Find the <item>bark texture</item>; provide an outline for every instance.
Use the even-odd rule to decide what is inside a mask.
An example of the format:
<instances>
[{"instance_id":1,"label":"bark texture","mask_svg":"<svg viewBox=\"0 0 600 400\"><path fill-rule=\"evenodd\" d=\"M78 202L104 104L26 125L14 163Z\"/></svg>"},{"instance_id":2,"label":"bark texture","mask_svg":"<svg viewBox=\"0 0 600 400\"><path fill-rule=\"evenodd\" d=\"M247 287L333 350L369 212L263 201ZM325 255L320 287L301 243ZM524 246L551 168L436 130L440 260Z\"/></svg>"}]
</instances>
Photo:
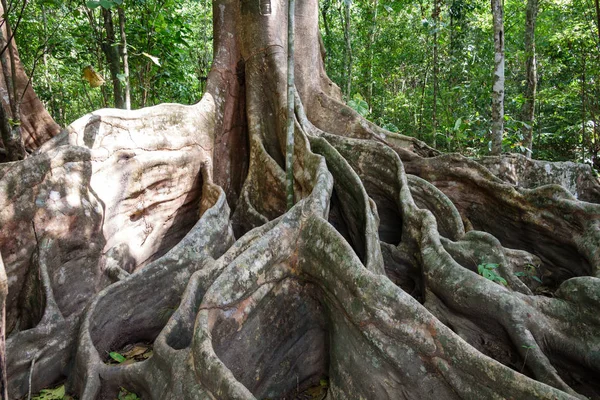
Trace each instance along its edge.
<instances>
[{"instance_id":1,"label":"bark texture","mask_svg":"<svg viewBox=\"0 0 600 400\"><path fill-rule=\"evenodd\" d=\"M113 87L114 108L126 109L126 104L123 96L121 80L119 78L121 64L120 59L119 48L116 44L115 37L115 27L113 19L112 10L102 7L103 24L105 36L102 45L102 49L105 55L110 70Z\"/></svg>"},{"instance_id":2,"label":"bark texture","mask_svg":"<svg viewBox=\"0 0 600 400\"><path fill-rule=\"evenodd\" d=\"M8 281L2 258L0 254L0 311L1 315L0 335L0 399L4 400L8 398L8 392L6 364L6 330L5 318L6 306L5 302L8 294Z\"/></svg>"},{"instance_id":3,"label":"bark texture","mask_svg":"<svg viewBox=\"0 0 600 400\"><path fill-rule=\"evenodd\" d=\"M491 0L491 7L493 23L494 41L494 64L492 94L491 151L491 155L500 155L502 151L502 143L504 128L504 101L505 79L505 64L504 43L503 0Z\"/></svg>"},{"instance_id":4,"label":"bark texture","mask_svg":"<svg viewBox=\"0 0 600 400\"><path fill-rule=\"evenodd\" d=\"M146 399L205 399L304 398L316 392L333 399L495 398L546 399L598 398L600 363L600 205L578 200L558 184L524 189L497 177L481 163L456 155L442 155L415 139L388 132L368 122L342 103L340 91L325 75L320 51L317 0L296 2L295 55L294 207L286 211L285 166L287 103L287 0L271 0L268 14L261 2L218 0L214 2L215 58L204 98L195 106L163 105L137 111L101 110L83 117L25 161L0 166L0 251L4 256L9 284L7 307L9 397L18 398L27 393L30 370L34 392L62 379L79 399L114 399L122 386ZM153 343L152 357L138 363L111 364L108 353L138 342ZM476 269L493 263L506 285L481 277ZM592 191L600 188L590 177Z\"/></svg>"}]
</instances>

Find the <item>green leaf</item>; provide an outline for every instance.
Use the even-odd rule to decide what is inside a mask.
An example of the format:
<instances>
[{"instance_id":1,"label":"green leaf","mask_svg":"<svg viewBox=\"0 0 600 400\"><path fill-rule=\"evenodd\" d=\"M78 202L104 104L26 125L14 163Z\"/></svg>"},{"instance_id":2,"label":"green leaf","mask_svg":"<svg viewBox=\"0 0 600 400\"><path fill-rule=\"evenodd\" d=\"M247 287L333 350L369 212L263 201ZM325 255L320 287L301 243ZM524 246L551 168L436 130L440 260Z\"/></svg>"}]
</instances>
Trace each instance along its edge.
<instances>
[{"instance_id":1,"label":"green leaf","mask_svg":"<svg viewBox=\"0 0 600 400\"><path fill-rule=\"evenodd\" d=\"M534 275L535 276L530 277L534 280L540 283L541 285L542 281L539 277Z\"/></svg>"},{"instance_id":2,"label":"green leaf","mask_svg":"<svg viewBox=\"0 0 600 400\"><path fill-rule=\"evenodd\" d=\"M347 102L348 106L352 108L360 114L361 116L366 117L369 113L369 108L368 103L364 100L360 94L356 94L353 98L353 99Z\"/></svg>"},{"instance_id":3,"label":"green leaf","mask_svg":"<svg viewBox=\"0 0 600 400\"><path fill-rule=\"evenodd\" d=\"M118 400L139 400L139 397L134 393L129 392L128 390L122 387L121 386L118 396Z\"/></svg>"},{"instance_id":4,"label":"green leaf","mask_svg":"<svg viewBox=\"0 0 600 400\"><path fill-rule=\"evenodd\" d=\"M86 1L86 6L91 9L94 9L100 6L100 2L95 0L90 0Z\"/></svg>"},{"instance_id":5,"label":"green leaf","mask_svg":"<svg viewBox=\"0 0 600 400\"><path fill-rule=\"evenodd\" d=\"M383 124L382 128L387 130L391 132L398 132L399 130L399 128L395 125L391 123L387 123Z\"/></svg>"},{"instance_id":6,"label":"green leaf","mask_svg":"<svg viewBox=\"0 0 600 400\"><path fill-rule=\"evenodd\" d=\"M462 118L458 118L455 123L454 128L455 131L458 131L459 130L461 125L462 125Z\"/></svg>"},{"instance_id":7,"label":"green leaf","mask_svg":"<svg viewBox=\"0 0 600 400\"><path fill-rule=\"evenodd\" d=\"M486 270L484 264L479 264L478 267L478 273L481 275L483 275Z\"/></svg>"},{"instance_id":8,"label":"green leaf","mask_svg":"<svg viewBox=\"0 0 600 400\"><path fill-rule=\"evenodd\" d=\"M119 81L124 82L125 82L126 78L126 75L121 73L120 73L116 75L119 80Z\"/></svg>"},{"instance_id":9,"label":"green leaf","mask_svg":"<svg viewBox=\"0 0 600 400\"><path fill-rule=\"evenodd\" d=\"M478 270L479 274L485 278L494 282L499 283L506 286L507 282L504 278L497 274L494 270L500 266L494 263L484 263L478 265Z\"/></svg>"},{"instance_id":10,"label":"green leaf","mask_svg":"<svg viewBox=\"0 0 600 400\"><path fill-rule=\"evenodd\" d=\"M112 359L120 363L126 361L126 358L117 352L110 352L109 355Z\"/></svg>"},{"instance_id":11,"label":"green leaf","mask_svg":"<svg viewBox=\"0 0 600 400\"><path fill-rule=\"evenodd\" d=\"M151 55L145 52L142 52L142 56L143 55L148 58L155 64L158 66L160 66L159 58Z\"/></svg>"},{"instance_id":12,"label":"green leaf","mask_svg":"<svg viewBox=\"0 0 600 400\"><path fill-rule=\"evenodd\" d=\"M112 8L115 4L113 1L107 0L99 0L100 5L101 5L103 8L108 9Z\"/></svg>"},{"instance_id":13,"label":"green leaf","mask_svg":"<svg viewBox=\"0 0 600 400\"><path fill-rule=\"evenodd\" d=\"M33 395L32 400L62 400L65 396L65 389L64 385L59 386L53 389L45 389L41 390L38 396L34 396Z\"/></svg>"}]
</instances>

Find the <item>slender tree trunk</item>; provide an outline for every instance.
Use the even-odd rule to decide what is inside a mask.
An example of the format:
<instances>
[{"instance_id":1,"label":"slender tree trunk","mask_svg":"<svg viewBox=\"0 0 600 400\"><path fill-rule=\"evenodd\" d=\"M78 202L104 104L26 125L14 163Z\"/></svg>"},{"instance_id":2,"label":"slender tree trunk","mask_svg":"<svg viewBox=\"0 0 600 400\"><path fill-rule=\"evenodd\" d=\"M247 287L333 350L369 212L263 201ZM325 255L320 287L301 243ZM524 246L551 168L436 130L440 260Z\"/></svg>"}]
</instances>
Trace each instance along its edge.
<instances>
[{"instance_id":1,"label":"slender tree trunk","mask_svg":"<svg viewBox=\"0 0 600 400\"><path fill-rule=\"evenodd\" d=\"M585 107L586 99L586 63L585 52L582 47L582 64L581 87L581 105L582 121L581 144L581 162L585 162L585 157L586 135L586 105Z\"/></svg>"},{"instance_id":2,"label":"slender tree trunk","mask_svg":"<svg viewBox=\"0 0 600 400\"><path fill-rule=\"evenodd\" d=\"M102 45L109 67L111 75L111 79L113 84L114 104L116 108L125 108L125 104L122 93L121 82L118 76L120 72L119 50L115 45L115 41L114 24L111 10L102 8L102 12L103 16L105 33L105 40Z\"/></svg>"},{"instance_id":3,"label":"slender tree trunk","mask_svg":"<svg viewBox=\"0 0 600 400\"><path fill-rule=\"evenodd\" d=\"M104 46L101 44L104 42L100 28L95 15L94 10L85 7L84 9L90 25L91 31L92 32L91 37L92 41L96 44L95 49L98 71L104 71L103 60ZM104 84L101 88L102 106L104 107L108 107L108 95L106 91L106 87Z\"/></svg>"},{"instance_id":4,"label":"slender tree trunk","mask_svg":"<svg viewBox=\"0 0 600 400\"><path fill-rule=\"evenodd\" d=\"M123 7L118 7L118 11L120 34L121 44L120 48L121 56L123 64L123 69L125 77L125 89L124 93L125 97L125 109L130 110L131 108L131 97L130 88L129 67L128 56L127 41L125 27L126 21L125 17L125 13Z\"/></svg>"},{"instance_id":5,"label":"slender tree trunk","mask_svg":"<svg viewBox=\"0 0 600 400\"><path fill-rule=\"evenodd\" d=\"M421 139L423 138L423 129L424 111L425 97L425 93L429 76L429 70L427 67L425 70L422 88L421 89L421 96L419 110L418 134L418 138Z\"/></svg>"},{"instance_id":6,"label":"slender tree trunk","mask_svg":"<svg viewBox=\"0 0 600 400\"><path fill-rule=\"evenodd\" d=\"M438 39L439 21L440 7L439 0L434 0L434 6L432 14L432 18L434 23L433 50L433 73L432 77L433 81L433 92L432 115L432 132L433 136L432 141L433 147L437 148L437 131L438 123L437 112L438 90L439 69L438 50Z\"/></svg>"},{"instance_id":7,"label":"slender tree trunk","mask_svg":"<svg viewBox=\"0 0 600 400\"><path fill-rule=\"evenodd\" d=\"M325 32L326 37L330 37L330 32L329 21L328 12L331 5L331 0L325 0L323 3L321 10L322 20L323 18L323 24Z\"/></svg>"},{"instance_id":8,"label":"slender tree trunk","mask_svg":"<svg viewBox=\"0 0 600 400\"><path fill-rule=\"evenodd\" d=\"M600 1L598 0L594 0L596 15L596 20L598 39L598 44L600 47Z\"/></svg>"},{"instance_id":9,"label":"slender tree trunk","mask_svg":"<svg viewBox=\"0 0 600 400\"><path fill-rule=\"evenodd\" d=\"M294 144L295 114L294 110L295 102L294 96L295 92L294 65L294 39L295 17L295 0L288 0L288 26L287 37L288 41L287 62L287 124L286 147L286 192L287 210L291 209L294 204L294 181L293 164Z\"/></svg>"},{"instance_id":10,"label":"slender tree trunk","mask_svg":"<svg viewBox=\"0 0 600 400\"><path fill-rule=\"evenodd\" d=\"M0 255L0 329L0 400L8 400L8 387L6 365L6 348L5 344L6 328L5 324L6 320L6 300L8 293L8 282L6 273L1 254Z\"/></svg>"},{"instance_id":11,"label":"slender tree trunk","mask_svg":"<svg viewBox=\"0 0 600 400\"><path fill-rule=\"evenodd\" d=\"M492 143L491 150L491 154L498 155L502 153L502 147L504 112L505 62L504 47L503 5L501 0L491 0L491 5L493 21L494 41L494 71L492 95L492 116L491 139Z\"/></svg>"},{"instance_id":12,"label":"slender tree trunk","mask_svg":"<svg viewBox=\"0 0 600 400\"><path fill-rule=\"evenodd\" d=\"M43 52L42 59L44 70L44 78L50 99L49 106L53 114L56 112L55 102L53 92L52 80L50 76L49 69L48 61L49 49L45 41ZM41 8L44 33L46 36L50 33L48 31L47 14L46 9L43 5Z\"/></svg>"},{"instance_id":13,"label":"slender tree trunk","mask_svg":"<svg viewBox=\"0 0 600 400\"><path fill-rule=\"evenodd\" d=\"M351 15L350 13L351 1L347 0L344 0L344 29L345 51L345 70L347 81L344 95L345 94L346 99L350 99L351 95L352 87L352 80L353 58L351 40L351 21L350 19Z\"/></svg>"},{"instance_id":14,"label":"slender tree trunk","mask_svg":"<svg viewBox=\"0 0 600 400\"><path fill-rule=\"evenodd\" d=\"M145 66L139 69L139 74L138 72L139 80L140 84L141 82L141 93L140 108L142 108L146 107L148 100L148 83L146 80L147 73L146 71L150 69L149 61Z\"/></svg>"},{"instance_id":15,"label":"slender tree trunk","mask_svg":"<svg viewBox=\"0 0 600 400\"><path fill-rule=\"evenodd\" d=\"M524 41L525 45L527 78L525 92L525 100L522 111L522 119L525 124L523 128L524 140L524 145L526 148L526 157L532 158L533 138L535 111L535 105L537 89L537 70L536 59L535 36L535 32L538 9L538 0L527 0L525 35Z\"/></svg>"},{"instance_id":16,"label":"slender tree trunk","mask_svg":"<svg viewBox=\"0 0 600 400\"><path fill-rule=\"evenodd\" d=\"M373 75L374 69L374 53L375 41L377 30L377 26L378 10L379 0L373 0L372 2L371 25L369 33L369 41L368 45L369 52L368 85L367 102L371 113L373 110L373 99L374 79Z\"/></svg>"},{"instance_id":17,"label":"slender tree trunk","mask_svg":"<svg viewBox=\"0 0 600 400\"><path fill-rule=\"evenodd\" d=\"M600 160L598 156L598 151L600 151L600 135L597 128L598 122L595 115L593 117L594 126L593 124L593 134L595 146L594 149L593 162L596 168L600 168ZM595 9L596 13L596 25L598 37L597 48L597 61L600 61L600 0L594 0ZM596 95L595 99L597 105L599 100L598 96L600 95L600 81L596 78Z\"/></svg>"}]
</instances>

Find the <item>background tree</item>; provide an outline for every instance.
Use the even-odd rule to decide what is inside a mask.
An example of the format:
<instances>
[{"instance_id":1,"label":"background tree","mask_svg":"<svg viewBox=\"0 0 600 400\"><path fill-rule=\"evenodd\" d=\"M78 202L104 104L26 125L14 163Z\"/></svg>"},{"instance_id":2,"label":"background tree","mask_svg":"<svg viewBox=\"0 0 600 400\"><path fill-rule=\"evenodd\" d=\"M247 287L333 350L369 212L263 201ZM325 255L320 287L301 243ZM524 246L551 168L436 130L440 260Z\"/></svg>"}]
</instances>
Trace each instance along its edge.
<instances>
[{"instance_id":1,"label":"background tree","mask_svg":"<svg viewBox=\"0 0 600 400\"><path fill-rule=\"evenodd\" d=\"M523 107L523 111L524 145L526 149L525 155L530 159L532 155L535 107L535 103L537 90L537 72L535 44L535 29L538 11L538 0L528 0L526 10L525 35L524 39L526 60L526 73L527 77L524 96L525 100Z\"/></svg>"},{"instance_id":2,"label":"background tree","mask_svg":"<svg viewBox=\"0 0 600 400\"><path fill-rule=\"evenodd\" d=\"M492 92L492 110L491 147L490 152L494 155L500 155L502 151L502 145L504 133L504 103L505 81L504 26L504 12L502 0L491 0L491 4L494 32L494 66Z\"/></svg>"},{"instance_id":3,"label":"background tree","mask_svg":"<svg viewBox=\"0 0 600 400\"><path fill-rule=\"evenodd\" d=\"M352 94L353 65L352 37L351 28L351 12L352 0L343 0L344 4L344 12L343 16L344 26L345 55L345 70L346 78L345 95L347 99L350 99Z\"/></svg>"},{"instance_id":4,"label":"background tree","mask_svg":"<svg viewBox=\"0 0 600 400\"><path fill-rule=\"evenodd\" d=\"M117 108L125 108L125 104L122 91L121 82L118 75L121 75L121 65L118 46L115 40L115 26L113 21L111 8L106 8L102 7L103 26L105 35L102 45L102 49L105 55L108 64L113 85L114 106Z\"/></svg>"},{"instance_id":5,"label":"background tree","mask_svg":"<svg viewBox=\"0 0 600 400\"><path fill-rule=\"evenodd\" d=\"M29 151L33 151L48 139L57 134L60 128L52 119L32 89L30 80L23 69L15 43L15 38L21 28L20 24L24 16L26 3L19 4L11 3L12 8L4 10L5 2L0 3L3 19L0 20L0 61L1 65L0 76L0 92L5 93L1 96L0 119L0 128L2 143L0 150L0 161L12 161L23 159ZM15 24L12 30L9 17L15 18Z\"/></svg>"}]
</instances>

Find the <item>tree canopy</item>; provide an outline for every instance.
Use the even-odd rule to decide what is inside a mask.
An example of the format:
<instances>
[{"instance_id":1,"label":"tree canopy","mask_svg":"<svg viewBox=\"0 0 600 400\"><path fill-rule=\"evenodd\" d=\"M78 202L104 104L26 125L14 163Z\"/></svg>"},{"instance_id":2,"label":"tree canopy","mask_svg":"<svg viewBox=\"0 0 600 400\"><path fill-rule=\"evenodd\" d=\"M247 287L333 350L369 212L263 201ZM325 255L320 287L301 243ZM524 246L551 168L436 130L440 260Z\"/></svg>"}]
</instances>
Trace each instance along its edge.
<instances>
[{"instance_id":1,"label":"tree canopy","mask_svg":"<svg viewBox=\"0 0 600 400\"><path fill-rule=\"evenodd\" d=\"M439 4L439 18L435 17L434 2L395 0L352 1L348 0L325 0L320 2L320 26L325 48L327 74L343 89L346 101L372 121L389 129L420 138L431 145L435 143L441 150L473 155L487 154L489 147L493 53L492 18L488 2L455 0ZM125 9L133 108L167 102L193 104L201 98L212 57L212 8L209 1L162 0L113 2L108 1L29 1L16 36L27 72L33 76L33 87L57 121L65 126L80 116L97 108L114 106L108 64L102 52L103 32L102 7ZM534 158L595 163L598 151L599 80L600 71L597 14L592 0L551 0L540 3L535 42L539 87L535 103L534 140ZM505 2L506 48L506 91L503 151L525 154L523 128L527 123L522 113L526 92L525 3L511 0ZM98 89L86 88L81 79L82 70L89 64L110 82ZM432 76L434 71L433 58L434 34L439 48L437 77ZM350 49L353 62L349 72L347 54ZM434 103L434 78L438 83ZM437 111L435 123L432 114L435 103ZM8 15L17 18L18 13L14 11ZM350 18L346 24L345 7ZM350 83L351 93L345 93Z\"/></svg>"}]
</instances>

